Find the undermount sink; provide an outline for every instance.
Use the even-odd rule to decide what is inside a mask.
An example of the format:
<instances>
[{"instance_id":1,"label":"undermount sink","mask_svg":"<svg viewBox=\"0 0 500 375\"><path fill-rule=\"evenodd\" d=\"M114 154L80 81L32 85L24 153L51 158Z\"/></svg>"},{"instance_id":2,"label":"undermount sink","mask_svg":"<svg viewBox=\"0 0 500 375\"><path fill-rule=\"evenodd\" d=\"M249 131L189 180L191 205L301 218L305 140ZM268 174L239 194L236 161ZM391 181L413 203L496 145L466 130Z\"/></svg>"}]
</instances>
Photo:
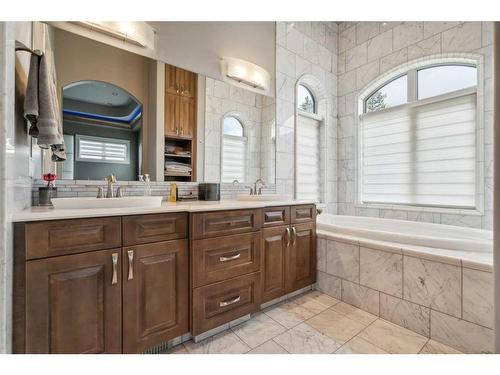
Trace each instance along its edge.
<instances>
[{"instance_id":1,"label":"undermount sink","mask_svg":"<svg viewBox=\"0 0 500 375\"><path fill-rule=\"evenodd\" d=\"M135 197L129 196L130 197L110 198L78 197L64 198L52 198L51 201L55 209L92 209L107 208L152 207L161 207L162 196L139 196Z\"/></svg>"},{"instance_id":2,"label":"undermount sink","mask_svg":"<svg viewBox=\"0 0 500 375\"><path fill-rule=\"evenodd\" d=\"M291 195L281 194L266 194L264 195L238 195L237 198L238 201L285 201L293 199Z\"/></svg>"}]
</instances>

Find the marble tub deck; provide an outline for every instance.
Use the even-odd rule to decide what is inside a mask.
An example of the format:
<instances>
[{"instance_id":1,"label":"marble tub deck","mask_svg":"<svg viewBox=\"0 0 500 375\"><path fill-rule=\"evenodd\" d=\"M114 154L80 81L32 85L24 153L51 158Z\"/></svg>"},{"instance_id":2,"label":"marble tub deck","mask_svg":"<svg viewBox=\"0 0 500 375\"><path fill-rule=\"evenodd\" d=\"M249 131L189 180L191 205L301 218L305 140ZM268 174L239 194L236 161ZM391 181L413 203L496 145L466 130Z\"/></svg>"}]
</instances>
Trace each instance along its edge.
<instances>
[{"instance_id":1,"label":"marble tub deck","mask_svg":"<svg viewBox=\"0 0 500 375\"><path fill-rule=\"evenodd\" d=\"M228 330L197 343L189 341L172 348L165 353L169 354L341 354L462 354L457 350L382 319L376 316L317 291L312 291L268 308L256 314L249 320Z\"/></svg>"}]
</instances>

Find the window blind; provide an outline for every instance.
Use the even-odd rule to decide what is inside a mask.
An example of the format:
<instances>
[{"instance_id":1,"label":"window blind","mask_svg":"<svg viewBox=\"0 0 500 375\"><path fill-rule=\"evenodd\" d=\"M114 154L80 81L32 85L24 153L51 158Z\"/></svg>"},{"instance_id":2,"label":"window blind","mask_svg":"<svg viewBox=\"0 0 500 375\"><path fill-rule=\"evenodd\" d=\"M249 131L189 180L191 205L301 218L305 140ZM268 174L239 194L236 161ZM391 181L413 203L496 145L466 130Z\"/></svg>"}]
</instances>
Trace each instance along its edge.
<instances>
[{"instance_id":1,"label":"window blind","mask_svg":"<svg viewBox=\"0 0 500 375\"><path fill-rule=\"evenodd\" d=\"M419 104L392 111L373 112L361 116L361 155L362 167L361 200L365 202L471 208L475 206L476 158L476 93L433 102L429 104Z\"/></svg>"},{"instance_id":2,"label":"window blind","mask_svg":"<svg viewBox=\"0 0 500 375\"><path fill-rule=\"evenodd\" d=\"M297 142L296 143L297 151L296 149L297 165L296 171L297 199L308 199L320 201L320 124L318 120L299 114L298 119L296 135Z\"/></svg>"},{"instance_id":3,"label":"window blind","mask_svg":"<svg viewBox=\"0 0 500 375\"><path fill-rule=\"evenodd\" d=\"M236 179L241 182L245 181L246 169L246 138L237 136L223 135L222 160L222 182L232 182Z\"/></svg>"},{"instance_id":4,"label":"window blind","mask_svg":"<svg viewBox=\"0 0 500 375\"><path fill-rule=\"evenodd\" d=\"M78 151L76 161L99 162L129 164L130 160L130 143L128 140L114 139L78 135L76 136Z\"/></svg>"}]
</instances>

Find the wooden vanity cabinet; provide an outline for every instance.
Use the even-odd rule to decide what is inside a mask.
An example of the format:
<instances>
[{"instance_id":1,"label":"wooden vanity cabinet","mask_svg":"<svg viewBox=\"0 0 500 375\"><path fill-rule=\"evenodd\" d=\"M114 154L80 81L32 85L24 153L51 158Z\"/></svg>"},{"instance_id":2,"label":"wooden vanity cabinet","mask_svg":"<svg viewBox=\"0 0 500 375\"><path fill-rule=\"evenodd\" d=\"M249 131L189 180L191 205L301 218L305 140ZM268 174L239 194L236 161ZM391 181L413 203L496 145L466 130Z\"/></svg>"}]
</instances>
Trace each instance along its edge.
<instances>
[{"instance_id":1,"label":"wooden vanity cabinet","mask_svg":"<svg viewBox=\"0 0 500 375\"><path fill-rule=\"evenodd\" d=\"M106 218L65 220L15 224L14 290L14 328L13 351L17 353L137 353L189 332L189 272L187 231L188 227L188 213L170 213Z\"/></svg>"},{"instance_id":2,"label":"wooden vanity cabinet","mask_svg":"<svg viewBox=\"0 0 500 375\"><path fill-rule=\"evenodd\" d=\"M197 76L195 73L167 64L165 67L165 124L164 128L166 137L193 139L195 133L196 111L196 100Z\"/></svg>"},{"instance_id":3,"label":"wooden vanity cabinet","mask_svg":"<svg viewBox=\"0 0 500 375\"><path fill-rule=\"evenodd\" d=\"M179 336L189 331L189 279L188 246L187 239L154 243L127 247L123 248L122 256L123 282L123 353L135 353L142 352L148 348Z\"/></svg>"},{"instance_id":4,"label":"wooden vanity cabinet","mask_svg":"<svg viewBox=\"0 0 500 375\"><path fill-rule=\"evenodd\" d=\"M290 206L288 211L281 207L264 209L272 212L267 212L264 217L264 226L269 226L276 222L289 224L262 229L262 303L267 302L312 284L316 281L316 226L315 222L316 216L315 205ZM287 211L292 215L287 215Z\"/></svg>"},{"instance_id":5,"label":"wooden vanity cabinet","mask_svg":"<svg viewBox=\"0 0 500 375\"><path fill-rule=\"evenodd\" d=\"M120 248L29 261L26 266L25 339L24 349L14 348L15 352L60 354L79 353L122 353L122 329L121 312L122 306Z\"/></svg>"}]
</instances>

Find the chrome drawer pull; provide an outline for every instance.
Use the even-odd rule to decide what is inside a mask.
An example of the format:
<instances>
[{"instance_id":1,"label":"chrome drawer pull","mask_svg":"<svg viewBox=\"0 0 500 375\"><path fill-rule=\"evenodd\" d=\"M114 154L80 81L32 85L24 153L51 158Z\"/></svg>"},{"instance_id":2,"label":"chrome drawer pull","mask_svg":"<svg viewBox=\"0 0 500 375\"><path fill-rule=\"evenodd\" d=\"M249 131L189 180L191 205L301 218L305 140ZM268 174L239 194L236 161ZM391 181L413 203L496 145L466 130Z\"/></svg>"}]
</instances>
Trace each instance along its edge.
<instances>
[{"instance_id":1,"label":"chrome drawer pull","mask_svg":"<svg viewBox=\"0 0 500 375\"><path fill-rule=\"evenodd\" d=\"M287 227L286 230L286 247L289 247L290 245L290 240L291 236L290 232L290 228Z\"/></svg>"},{"instance_id":2,"label":"chrome drawer pull","mask_svg":"<svg viewBox=\"0 0 500 375\"><path fill-rule=\"evenodd\" d=\"M133 271L133 266L134 250L130 250L126 253L128 253L128 261L129 265L128 270L128 280L132 280L134 278Z\"/></svg>"},{"instance_id":3,"label":"chrome drawer pull","mask_svg":"<svg viewBox=\"0 0 500 375\"><path fill-rule=\"evenodd\" d=\"M118 253L113 253L112 256L112 283L110 284L114 285L117 284L117 269L118 257Z\"/></svg>"},{"instance_id":4,"label":"chrome drawer pull","mask_svg":"<svg viewBox=\"0 0 500 375\"><path fill-rule=\"evenodd\" d=\"M223 301L219 303L220 308L221 307L225 307L229 305L231 305L240 301L241 297L239 296L231 300L227 301Z\"/></svg>"},{"instance_id":5,"label":"chrome drawer pull","mask_svg":"<svg viewBox=\"0 0 500 375\"><path fill-rule=\"evenodd\" d=\"M242 253L239 253L233 256L229 256L229 257L222 256L219 258L220 262L224 262L237 259L240 258L241 254Z\"/></svg>"},{"instance_id":6,"label":"chrome drawer pull","mask_svg":"<svg viewBox=\"0 0 500 375\"><path fill-rule=\"evenodd\" d=\"M292 244L294 247L296 243L297 235L296 228L294 227L292 227L292 231L293 237Z\"/></svg>"}]
</instances>

